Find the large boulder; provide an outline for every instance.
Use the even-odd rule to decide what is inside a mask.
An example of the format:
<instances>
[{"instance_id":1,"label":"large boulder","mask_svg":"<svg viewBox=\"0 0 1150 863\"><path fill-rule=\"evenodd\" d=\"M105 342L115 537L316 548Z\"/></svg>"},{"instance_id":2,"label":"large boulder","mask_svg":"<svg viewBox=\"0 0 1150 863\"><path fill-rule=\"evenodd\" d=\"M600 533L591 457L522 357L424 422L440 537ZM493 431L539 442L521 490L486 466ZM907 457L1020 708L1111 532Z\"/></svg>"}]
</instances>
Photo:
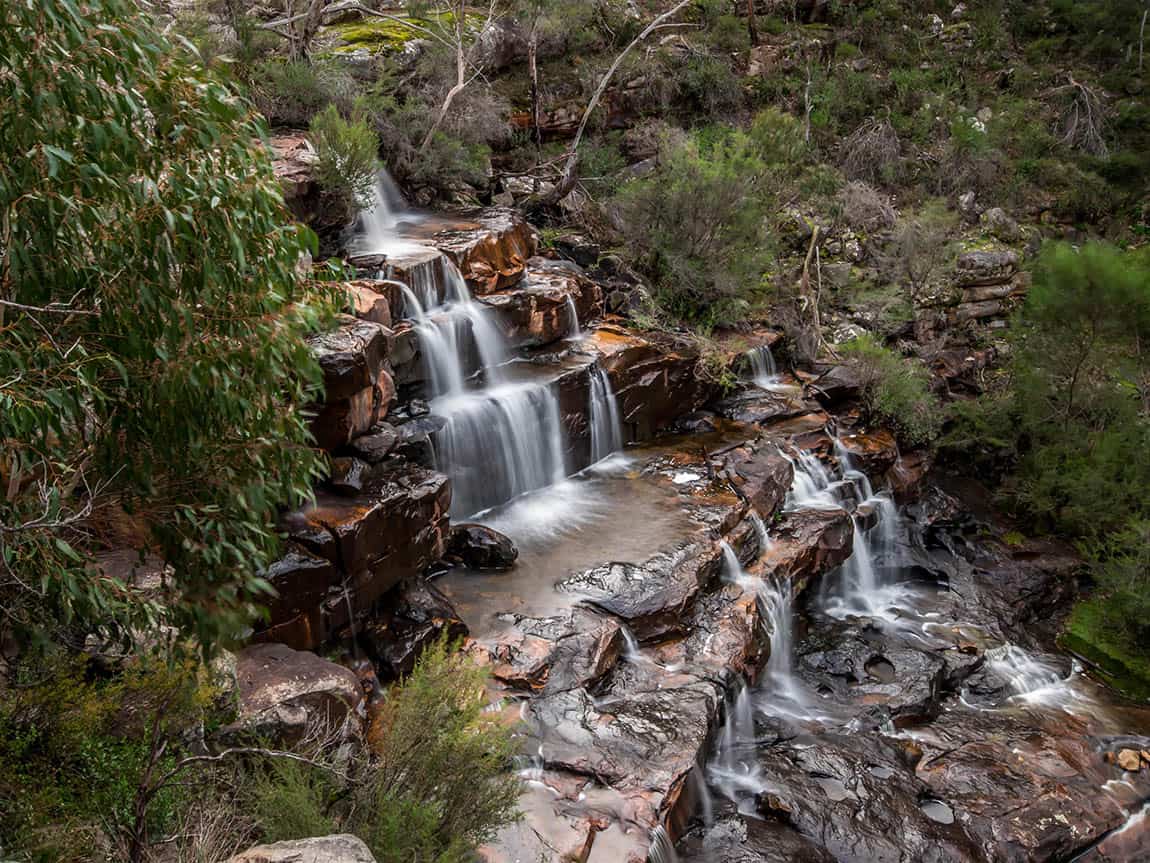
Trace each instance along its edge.
<instances>
[{"instance_id":1,"label":"large boulder","mask_svg":"<svg viewBox=\"0 0 1150 863\"><path fill-rule=\"evenodd\" d=\"M803 585L811 578L843 563L852 553L854 527L849 513L841 509L802 509L787 514L781 522L772 528L772 543L763 557L763 571L774 573L776 578L786 579Z\"/></svg>"},{"instance_id":2,"label":"large boulder","mask_svg":"<svg viewBox=\"0 0 1150 863\"><path fill-rule=\"evenodd\" d=\"M338 834L329 836L288 841L256 846L230 858L226 863L376 863L374 856L361 840L351 834Z\"/></svg>"},{"instance_id":3,"label":"large boulder","mask_svg":"<svg viewBox=\"0 0 1150 863\"><path fill-rule=\"evenodd\" d=\"M311 422L311 430L320 446L329 450L345 445L358 435L366 432L387 414L396 392L388 361L393 335L392 331L381 324L344 315L337 329L311 337L308 342L324 374L324 398Z\"/></svg>"},{"instance_id":4,"label":"large boulder","mask_svg":"<svg viewBox=\"0 0 1150 863\"><path fill-rule=\"evenodd\" d=\"M863 384L858 370L852 366L844 365L836 365L824 372L807 387L808 394L825 407L833 407L858 398L861 394Z\"/></svg>"},{"instance_id":5,"label":"large boulder","mask_svg":"<svg viewBox=\"0 0 1150 863\"><path fill-rule=\"evenodd\" d=\"M773 443L761 440L733 447L718 454L719 462L718 472L733 484L764 520L770 520L783 504L794 477L793 464L781 454Z\"/></svg>"},{"instance_id":6,"label":"large boulder","mask_svg":"<svg viewBox=\"0 0 1150 863\"><path fill-rule=\"evenodd\" d=\"M474 215L469 223L453 226L434 234L434 245L453 260L474 292L481 295L507 288L521 280L527 267L527 262L535 253L537 241L534 231L515 210L502 208L490 208Z\"/></svg>"},{"instance_id":7,"label":"large boulder","mask_svg":"<svg viewBox=\"0 0 1150 863\"><path fill-rule=\"evenodd\" d=\"M519 553L513 541L503 534L487 526L473 523L464 523L453 526L447 541L445 551L445 558L452 562L456 562L471 569L484 570L505 570L514 567Z\"/></svg>"},{"instance_id":8,"label":"large boulder","mask_svg":"<svg viewBox=\"0 0 1150 863\"><path fill-rule=\"evenodd\" d=\"M486 294L482 299L483 303L497 310L502 328L512 343L518 346L541 346L572 335L585 322L602 313L602 297L599 287L585 276L574 265L535 258L523 281L511 288Z\"/></svg>"},{"instance_id":9,"label":"large boulder","mask_svg":"<svg viewBox=\"0 0 1150 863\"><path fill-rule=\"evenodd\" d=\"M281 644L257 644L245 648L237 654L236 669L238 712L235 727L280 741L298 740L314 725L338 728L349 722L356 723L363 696L358 679L352 671L305 651L298 651Z\"/></svg>"},{"instance_id":10,"label":"large boulder","mask_svg":"<svg viewBox=\"0 0 1150 863\"><path fill-rule=\"evenodd\" d=\"M956 279L958 284L963 287L994 285L1007 283L1018 270L1019 258L1015 251L1007 249L969 251L960 254L956 262Z\"/></svg>"},{"instance_id":11,"label":"large boulder","mask_svg":"<svg viewBox=\"0 0 1150 863\"><path fill-rule=\"evenodd\" d=\"M890 432L883 429L879 429L871 432L840 435L839 445L856 467L873 479L881 477L895 464L899 454L896 440Z\"/></svg>"}]
</instances>

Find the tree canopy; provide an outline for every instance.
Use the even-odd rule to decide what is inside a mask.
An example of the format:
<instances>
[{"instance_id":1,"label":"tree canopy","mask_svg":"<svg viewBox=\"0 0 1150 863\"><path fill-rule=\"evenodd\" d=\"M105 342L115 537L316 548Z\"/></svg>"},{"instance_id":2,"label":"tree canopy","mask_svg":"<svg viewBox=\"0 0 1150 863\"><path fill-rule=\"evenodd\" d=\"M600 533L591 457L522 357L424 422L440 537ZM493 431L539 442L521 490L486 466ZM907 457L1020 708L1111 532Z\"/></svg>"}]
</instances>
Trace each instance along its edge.
<instances>
[{"instance_id":1,"label":"tree canopy","mask_svg":"<svg viewBox=\"0 0 1150 863\"><path fill-rule=\"evenodd\" d=\"M192 54L163 38L127 0L49 1L6 3L0 11L0 72L7 98L0 124L0 320L0 606L4 630L26 636L106 627L111 633L150 619L209 643L247 617L265 585L257 574L275 552L275 508L306 496L318 466L301 413L320 377L302 337L322 304L307 303L296 267L312 236L289 224L260 124L247 103L196 65ZM127 547L159 556L171 575L160 585L131 585L91 565L97 550Z\"/></svg>"}]
</instances>

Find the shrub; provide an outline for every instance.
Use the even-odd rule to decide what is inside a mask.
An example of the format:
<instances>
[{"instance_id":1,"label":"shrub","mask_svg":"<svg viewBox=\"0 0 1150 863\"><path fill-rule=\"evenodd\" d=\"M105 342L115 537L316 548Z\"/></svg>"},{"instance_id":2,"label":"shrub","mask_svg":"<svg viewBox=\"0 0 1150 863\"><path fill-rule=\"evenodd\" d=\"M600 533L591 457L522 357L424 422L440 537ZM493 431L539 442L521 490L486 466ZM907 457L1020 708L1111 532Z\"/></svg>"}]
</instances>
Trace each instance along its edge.
<instances>
[{"instance_id":1,"label":"shrub","mask_svg":"<svg viewBox=\"0 0 1150 863\"><path fill-rule=\"evenodd\" d=\"M889 122L871 119L859 126L840 145L840 161L843 172L848 178L867 182L873 185L894 182L901 172L901 144L897 134Z\"/></svg>"},{"instance_id":2,"label":"shrub","mask_svg":"<svg viewBox=\"0 0 1150 863\"><path fill-rule=\"evenodd\" d=\"M317 160L314 171L315 177L332 207L349 219L357 210L368 207L372 203L375 180L378 170L377 158L379 149L379 138L363 119L345 120L334 106L330 105L312 119L310 126L310 138L316 150Z\"/></svg>"},{"instance_id":3,"label":"shrub","mask_svg":"<svg viewBox=\"0 0 1150 863\"><path fill-rule=\"evenodd\" d=\"M374 759L348 786L332 775L302 765L276 762L271 771L251 786L255 808L262 816L268 842L339 831L351 832L363 839L381 863L459 863L471 859L474 847L492 838L497 829L515 819L519 782L509 771L512 749L509 729L483 716L485 672L441 642L425 650L412 674L392 691L368 734Z\"/></svg>"},{"instance_id":4,"label":"shrub","mask_svg":"<svg viewBox=\"0 0 1150 863\"><path fill-rule=\"evenodd\" d=\"M895 225L897 215L889 198L867 184L859 181L849 182L839 193L838 200L844 222L854 230L869 233L873 233L889 229Z\"/></svg>"},{"instance_id":5,"label":"shrub","mask_svg":"<svg viewBox=\"0 0 1150 863\"><path fill-rule=\"evenodd\" d=\"M328 105L334 105L345 111L350 109L358 89L357 84L345 67L336 63L274 60L258 62L253 68L252 93L257 106L272 125L304 126Z\"/></svg>"},{"instance_id":6,"label":"shrub","mask_svg":"<svg viewBox=\"0 0 1150 863\"><path fill-rule=\"evenodd\" d=\"M941 423L941 412L936 398L929 389L929 372L915 360L902 357L878 343L873 337L865 334L843 345L843 353L853 361L861 376L866 410L873 419L879 420L893 428L901 441L912 446L930 443L937 437Z\"/></svg>"},{"instance_id":7,"label":"shrub","mask_svg":"<svg viewBox=\"0 0 1150 863\"><path fill-rule=\"evenodd\" d=\"M642 265L656 282L657 300L675 317L708 326L738 320L738 301L756 290L769 259L767 225L785 170L767 163L777 136L769 131L770 119L764 119L758 131L751 134L728 128L702 130L677 143L666 142L657 171L650 177L630 181L620 191L615 202L629 239L643 258Z\"/></svg>"},{"instance_id":8,"label":"shrub","mask_svg":"<svg viewBox=\"0 0 1150 863\"><path fill-rule=\"evenodd\" d=\"M743 99L741 84L731 67L730 59L704 55L691 57L685 64L677 63L675 107L692 117L699 116L713 120L733 114L742 107Z\"/></svg>"}]
</instances>

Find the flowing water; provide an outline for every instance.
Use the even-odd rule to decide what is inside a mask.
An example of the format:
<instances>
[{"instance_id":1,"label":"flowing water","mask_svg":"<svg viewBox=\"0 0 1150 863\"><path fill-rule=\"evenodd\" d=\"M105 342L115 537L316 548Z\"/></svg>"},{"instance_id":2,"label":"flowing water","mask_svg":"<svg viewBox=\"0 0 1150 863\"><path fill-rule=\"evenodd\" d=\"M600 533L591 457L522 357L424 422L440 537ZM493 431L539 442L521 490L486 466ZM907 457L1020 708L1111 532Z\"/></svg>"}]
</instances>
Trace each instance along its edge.
<instances>
[{"instance_id":1,"label":"flowing water","mask_svg":"<svg viewBox=\"0 0 1150 863\"><path fill-rule=\"evenodd\" d=\"M764 389L774 389L780 384L781 380L774 357L768 345L764 344L750 350L747 355L752 375L752 382L758 387Z\"/></svg>"},{"instance_id":2,"label":"flowing water","mask_svg":"<svg viewBox=\"0 0 1150 863\"><path fill-rule=\"evenodd\" d=\"M357 220L354 234L349 243L349 251L353 255L395 254L422 246L403 238L400 229L405 225L416 224L424 219L423 215L411 210L397 186L386 170L380 169L377 174L372 203L367 209L361 212Z\"/></svg>"},{"instance_id":3,"label":"flowing water","mask_svg":"<svg viewBox=\"0 0 1150 863\"><path fill-rule=\"evenodd\" d=\"M617 400L608 376L601 366L597 364L590 369L590 401L588 410L591 439L591 462L596 463L623 449L623 434L621 418Z\"/></svg>"},{"instance_id":4,"label":"flowing water","mask_svg":"<svg viewBox=\"0 0 1150 863\"><path fill-rule=\"evenodd\" d=\"M577 308L571 294L567 294L565 305L568 318L568 339L582 339L582 333Z\"/></svg>"}]
</instances>

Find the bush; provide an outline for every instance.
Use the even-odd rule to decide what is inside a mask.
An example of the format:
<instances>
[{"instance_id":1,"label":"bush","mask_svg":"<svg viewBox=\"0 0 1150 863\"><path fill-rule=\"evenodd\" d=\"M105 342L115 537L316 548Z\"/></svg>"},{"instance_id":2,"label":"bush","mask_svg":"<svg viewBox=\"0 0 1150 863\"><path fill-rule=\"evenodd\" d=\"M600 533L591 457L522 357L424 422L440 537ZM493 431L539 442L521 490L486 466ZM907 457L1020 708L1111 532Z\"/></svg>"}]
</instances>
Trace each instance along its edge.
<instances>
[{"instance_id":1,"label":"bush","mask_svg":"<svg viewBox=\"0 0 1150 863\"><path fill-rule=\"evenodd\" d=\"M941 424L941 412L936 398L929 388L930 377L926 369L915 360L902 357L878 343L873 337L865 334L843 345L843 354L853 361L861 376L865 406L870 417L893 428L901 442L913 446L928 444L937 437Z\"/></svg>"},{"instance_id":2,"label":"bush","mask_svg":"<svg viewBox=\"0 0 1150 863\"><path fill-rule=\"evenodd\" d=\"M838 201L843 221L854 230L870 234L890 229L895 225L897 215L889 198L867 184L857 181L849 182L839 193Z\"/></svg>"},{"instance_id":3,"label":"bush","mask_svg":"<svg viewBox=\"0 0 1150 863\"><path fill-rule=\"evenodd\" d=\"M863 181L875 185L895 182L901 173L901 144L897 134L888 121L867 120L840 144L842 170L848 178Z\"/></svg>"},{"instance_id":4,"label":"bush","mask_svg":"<svg viewBox=\"0 0 1150 863\"><path fill-rule=\"evenodd\" d=\"M673 104L676 109L682 111L689 117L698 117L714 120L729 116L739 110L743 104L743 96L741 84L731 67L730 59L705 55L692 57L684 64L680 61L676 61L677 72L675 76L676 92Z\"/></svg>"},{"instance_id":5,"label":"bush","mask_svg":"<svg viewBox=\"0 0 1150 863\"><path fill-rule=\"evenodd\" d=\"M297 264L311 243L288 219L261 126L233 91L212 80L155 31L130 0L92 0L79 13L74 3L52 2L0 5L0 77L9 83L7 110L21 122L0 125L0 147L23 157L0 162L0 210L6 213L4 296L24 309L5 308L0 354L0 435L5 455L0 471L0 605L5 609L4 638L80 637L97 628L122 634L171 627L207 648L251 621L269 587L259 574L279 553L275 522L281 507L302 503L321 472L321 457L311 449L304 410L321 383L321 373L303 337L322 317L297 277ZM148 592L103 575L88 559L103 544L147 548L171 566L174 574Z\"/></svg>"},{"instance_id":6,"label":"bush","mask_svg":"<svg viewBox=\"0 0 1150 863\"><path fill-rule=\"evenodd\" d=\"M345 111L349 110L357 94L357 84L345 67L336 63L274 60L258 62L253 68L251 89L255 103L271 124L297 127L306 125L328 105L334 105Z\"/></svg>"},{"instance_id":7,"label":"bush","mask_svg":"<svg viewBox=\"0 0 1150 863\"><path fill-rule=\"evenodd\" d=\"M332 207L349 219L357 211L371 205L378 166L379 138L363 119L345 120L334 106L330 105L312 119L310 126L310 137L316 151L315 177Z\"/></svg>"},{"instance_id":8,"label":"bush","mask_svg":"<svg viewBox=\"0 0 1150 863\"><path fill-rule=\"evenodd\" d=\"M655 281L657 300L671 316L707 327L740 320L745 314L747 300L755 295L770 259L768 219L774 214L777 198L796 169L789 161L801 145L801 132L793 118L775 111L759 116L749 133L723 126L700 130L679 142L665 141L657 171L652 176L627 183L614 201L628 238L642 257L642 265Z\"/></svg>"},{"instance_id":9,"label":"bush","mask_svg":"<svg viewBox=\"0 0 1150 863\"><path fill-rule=\"evenodd\" d=\"M519 782L509 771L512 749L509 729L483 716L485 672L441 642L425 650L412 674L392 691L368 734L374 761L347 787L332 775L292 763L279 763L252 787L256 810L262 815L267 842L341 831L354 833L366 842L380 863L461 863L472 858L473 849L515 818Z\"/></svg>"}]
</instances>

